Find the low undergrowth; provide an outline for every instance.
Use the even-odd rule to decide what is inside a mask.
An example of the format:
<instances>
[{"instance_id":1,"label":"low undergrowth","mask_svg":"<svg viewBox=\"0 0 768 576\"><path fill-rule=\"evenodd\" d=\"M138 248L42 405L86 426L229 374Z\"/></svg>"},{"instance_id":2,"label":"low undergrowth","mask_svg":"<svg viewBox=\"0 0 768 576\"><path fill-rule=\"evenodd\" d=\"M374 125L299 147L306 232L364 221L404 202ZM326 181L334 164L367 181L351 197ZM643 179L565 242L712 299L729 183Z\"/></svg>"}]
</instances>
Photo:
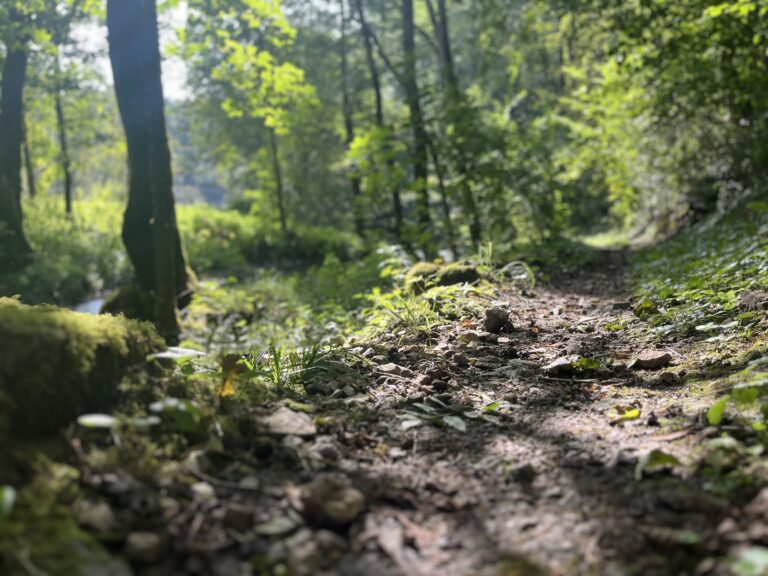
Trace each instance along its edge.
<instances>
[{"instance_id":1,"label":"low undergrowth","mask_svg":"<svg viewBox=\"0 0 768 576\"><path fill-rule=\"evenodd\" d=\"M21 271L11 274L0 272L0 296L20 295L25 302L33 304L43 302L70 305L129 283L133 277L133 271L124 249L120 234L124 208L123 204L113 199L95 197L77 202L72 218L64 216L60 200L41 196L25 203L25 230L34 252L31 263ZM178 225L189 264L198 275L225 274L242 274L251 268L272 266L284 269L305 269L310 266L319 266L330 257L344 263L359 258L364 252L364 246L355 235L332 228L303 225L283 234L273 222L264 222L254 215L203 205L178 205L177 210Z\"/></svg>"},{"instance_id":2,"label":"low undergrowth","mask_svg":"<svg viewBox=\"0 0 768 576\"><path fill-rule=\"evenodd\" d=\"M666 243L640 251L635 258L631 280L635 291L634 313L645 322L658 343L681 343L686 351L682 364L688 387L705 407L700 417L711 430L702 446L701 471L710 478L708 486L713 492L733 494L758 487L768 480L764 454L768 446L768 379L766 375L766 310L768 303L768 203L752 201L724 217L699 224Z\"/></svg>"}]
</instances>

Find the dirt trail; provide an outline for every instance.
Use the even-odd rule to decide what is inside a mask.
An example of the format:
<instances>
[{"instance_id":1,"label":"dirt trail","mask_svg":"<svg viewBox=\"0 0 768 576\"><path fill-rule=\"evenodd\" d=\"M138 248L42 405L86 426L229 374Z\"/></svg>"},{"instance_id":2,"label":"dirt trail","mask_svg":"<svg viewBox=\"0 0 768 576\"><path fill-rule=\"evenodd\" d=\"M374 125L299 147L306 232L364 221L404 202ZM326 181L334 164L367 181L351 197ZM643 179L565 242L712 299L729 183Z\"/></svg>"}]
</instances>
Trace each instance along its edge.
<instances>
[{"instance_id":1,"label":"dirt trail","mask_svg":"<svg viewBox=\"0 0 768 576\"><path fill-rule=\"evenodd\" d=\"M360 463L358 474L368 480L374 490L363 530L352 531L353 546L360 551L348 558L348 574L537 574L678 574L692 571L698 553L674 540L685 530L706 536L728 509L724 503L671 476L637 483L634 478L637 459L656 447L685 459L693 436L689 430L662 435L657 419L677 410L670 373L642 376L620 367L649 343L628 342L602 327L628 316L618 254L602 268L525 295L510 292L498 303L509 308L515 328L500 344L475 341L471 331L446 328L434 350L443 356L438 360L417 350L404 355L400 364L422 374L449 358L450 386L439 398L459 413L481 404L504 406L468 421L467 432L447 428L421 427L403 433L396 417L386 415L423 395L414 391L410 382L386 381L373 391L380 417L369 433L392 449L372 459L368 450L355 455ZM575 354L615 364L613 369L586 377L570 373L549 375L544 367L560 357ZM640 408L639 419L618 424L619 410Z\"/></svg>"},{"instance_id":2,"label":"dirt trail","mask_svg":"<svg viewBox=\"0 0 768 576\"><path fill-rule=\"evenodd\" d=\"M636 481L638 462L654 448L688 463L704 428L680 411L685 390L672 370L682 351L665 347L673 365L656 371L631 369L627 366L640 351L656 348L647 331L630 312L624 287L622 254L607 254L601 265L528 292L505 289L488 307L502 307L511 323L491 334L473 314L435 330L428 341L411 336L381 342L359 353L369 358L367 378L373 385L343 399L314 396L318 409L311 417L286 400L281 417L259 415L272 431L239 429L243 442L227 442L219 449L208 449L197 462L191 453L180 475L164 474L156 485L104 471L86 473L84 480L113 501L124 525L141 534L122 549L137 574L252 574L404 576L667 575L708 573L702 559L717 553L717 527L732 511L729 503L702 490L697 480L663 469ZM588 359L574 369L574 358Z\"/></svg>"}]
</instances>

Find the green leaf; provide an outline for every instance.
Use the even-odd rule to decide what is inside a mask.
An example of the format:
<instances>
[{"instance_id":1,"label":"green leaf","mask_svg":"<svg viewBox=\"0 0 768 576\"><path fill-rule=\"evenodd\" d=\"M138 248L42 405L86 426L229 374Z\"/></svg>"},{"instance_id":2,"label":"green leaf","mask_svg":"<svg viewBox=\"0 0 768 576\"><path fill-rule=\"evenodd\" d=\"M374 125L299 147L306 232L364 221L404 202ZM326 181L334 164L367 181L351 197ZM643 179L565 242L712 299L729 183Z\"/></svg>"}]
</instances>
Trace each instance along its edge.
<instances>
[{"instance_id":1,"label":"green leaf","mask_svg":"<svg viewBox=\"0 0 768 576\"><path fill-rule=\"evenodd\" d=\"M634 408L622 412L618 420L620 422L635 420L639 418L641 414L641 408Z\"/></svg>"},{"instance_id":2,"label":"green leaf","mask_svg":"<svg viewBox=\"0 0 768 576\"><path fill-rule=\"evenodd\" d=\"M495 401L483 407L483 413L499 413L500 411L508 409L513 405L506 401Z\"/></svg>"},{"instance_id":3,"label":"green leaf","mask_svg":"<svg viewBox=\"0 0 768 576\"><path fill-rule=\"evenodd\" d=\"M641 480L645 472L651 472L669 467L682 465L680 461L673 455L667 453L659 449L655 449L639 460L635 469L635 478L637 481Z\"/></svg>"},{"instance_id":4,"label":"green leaf","mask_svg":"<svg viewBox=\"0 0 768 576\"><path fill-rule=\"evenodd\" d=\"M707 419L710 425L715 426L719 425L724 415L727 405L730 400L730 395L725 395L716 401L709 409L707 413Z\"/></svg>"},{"instance_id":5,"label":"green leaf","mask_svg":"<svg viewBox=\"0 0 768 576\"><path fill-rule=\"evenodd\" d=\"M738 384L733 390L732 394L735 401L739 404L746 405L754 403L761 394L761 390L762 386L750 383Z\"/></svg>"},{"instance_id":6,"label":"green leaf","mask_svg":"<svg viewBox=\"0 0 768 576\"><path fill-rule=\"evenodd\" d=\"M149 407L151 411L159 414L163 421L172 428L184 433L190 433L194 432L198 429L202 416L202 411L193 401L169 397L153 403Z\"/></svg>"},{"instance_id":7,"label":"green leaf","mask_svg":"<svg viewBox=\"0 0 768 576\"><path fill-rule=\"evenodd\" d=\"M737 553L732 559L731 568L735 576L765 576L768 572L768 548L760 546L750 546Z\"/></svg>"},{"instance_id":8,"label":"green leaf","mask_svg":"<svg viewBox=\"0 0 768 576\"><path fill-rule=\"evenodd\" d=\"M573 363L574 368L586 370L595 370L599 369L601 365L599 360L591 358L585 357L580 357L577 361Z\"/></svg>"},{"instance_id":9,"label":"green leaf","mask_svg":"<svg viewBox=\"0 0 768 576\"><path fill-rule=\"evenodd\" d=\"M5 518L10 514L14 506L16 498L16 490L11 486L0 486L0 518Z\"/></svg>"}]
</instances>

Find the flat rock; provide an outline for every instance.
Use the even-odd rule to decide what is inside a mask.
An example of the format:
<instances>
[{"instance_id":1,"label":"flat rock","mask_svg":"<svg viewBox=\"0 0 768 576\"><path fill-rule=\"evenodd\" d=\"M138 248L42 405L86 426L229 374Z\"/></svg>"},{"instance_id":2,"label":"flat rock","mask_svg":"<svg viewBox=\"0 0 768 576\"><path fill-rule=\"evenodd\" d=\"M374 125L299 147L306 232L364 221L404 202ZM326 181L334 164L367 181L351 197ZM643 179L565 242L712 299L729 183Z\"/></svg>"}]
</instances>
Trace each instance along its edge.
<instances>
[{"instance_id":1,"label":"flat rock","mask_svg":"<svg viewBox=\"0 0 768 576\"><path fill-rule=\"evenodd\" d=\"M296 529L297 525L296 521L287 516L275 516L269 520L255 526L255 532L262 536L278 536L289 533Z\"/></svg>"},{"instance_id":2,"label":"flat rock","mask_svg":"<svg viewBox=\"0 0 768 576\"><path fill-rule=\"evenodd\" d=\"M768 308L768 292L758 290L746 291L739 299L738 303L739 309L750 311L756 311Z\"/></svg>"},{"instance_id":3,"label":"flat rock","mask_svg":"<svg viewBox=\"0 0 768 576\"><path fill-rule=\"evenodd\" d=\"M573 364L578 362L581 357L577 354L572 354L563 356L556 359L547 365L543 367L543 371L546 375L555 377L560 376L570 376L576 373L577 371Z\"/></svg>"},{"instance_id":4,"label":"flat rock","mask_svg":"<svg viewBox=\"0 0 768 576\"><path fill-rule=\"evenodd\" d=\"M378 367L378 372L388 375L392 375L406 377L412 377L416 374L411 370L394 363L389 362Z\"/></svg>"},{"instance_id":5,"label":"flat rock","mask_svg":"<svg viewBox=\"0 0 768 576\"><path fill-rule=\"evenodd\" d=\"M95 502L85 501L80 506L76 514L76 518L81 526L98 534L104 534L118 529L118 522L112 509L106 502Z\"/></svg>"},{"instance_id":6,"label":"flat rock","mask_svg":"<svg viewBox=\"0 0 768 576\"><path fill-rule=\"evenodd\" d=\"M292 435L304 437L313 436L317 433L317 429L311 417L302 412L297 412L288 408L282 407L272 414L268 416L258 418L257 422L265 428L266 433L276 435Z\"/></svg>"},{"instance_id":7,"label":"flat rock","mask_svg":"<svg viewBox=\"0 0 768 576\"><path fill-rule=\"evenodd\" d=\"M502 329L510 325L509 315L509 311L500 307L492 307L485 310L484 329L490 333L497 333L502 331Z\"/></svg>"},{"instance_id":8,"label":"flat rock","mask_svg":"<svg viewBox=\"0 0 768 576\"><path fill-rule=\"evenodd\" d=\"M345 527L352 523L362 512L365 506L365 496L358 490L348 485L346 481L339 476L325 473L318 476L308 484L304 485L301 490L301 499L304 509L304 514L311 523L321 527Z\"/></svg>"},{"instance_id":9,"label":"flat rock","mask_svg":"<svg viewBox=\"0 0 768 576\"><path fill-rule=\"evenodd\" d=\"M161 535L150 532L130 532L127 537L124 552L128 560L135 563L148 565L157 563L162 560L165 552L165 540Z\"/></svg>"},{"instance_id":10,"label":"flat rock","mask_svg":"<svg viewBox=\"0 0 768 576\"><path fill-rule=\"evenodd\" d=\"M251 507L237 503L232 503L227 505L225 509L223 521L226 526L241 532L246 532L252 528L254 524L254 511Z\"/></svg>"},{"instance_id":11,"label":"flat rock","mask_svg":"<svg viewBox=\"0 0 768 576\"><path fill-rule=\"evenodd\" d=\"M656 370L664 367L670 364L673 356L668 352L655 350L647 350L640 353L630 365L629 367L633 369Z\"/></svg>"}]
</instances>

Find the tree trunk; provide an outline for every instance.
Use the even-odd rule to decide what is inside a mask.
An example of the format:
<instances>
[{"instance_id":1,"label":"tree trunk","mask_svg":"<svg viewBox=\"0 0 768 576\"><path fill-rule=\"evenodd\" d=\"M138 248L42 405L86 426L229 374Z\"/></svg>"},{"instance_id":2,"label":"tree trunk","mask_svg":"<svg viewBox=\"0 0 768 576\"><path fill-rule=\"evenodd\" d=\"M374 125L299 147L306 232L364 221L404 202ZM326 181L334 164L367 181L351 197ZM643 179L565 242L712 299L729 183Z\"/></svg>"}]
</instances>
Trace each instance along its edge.
<instances>
[{"instance_id":1,"label":"tree trunk","mask_svg":"<svg viewBox=\"0 0 768 576\"><path fill-rule=\"evenodd\" d=\"M347 43L346 36L346 17L344 0L339 0L341 21L340 30L341 34L340 39L341 73L343 105L343 112L346 136L346 143L348 151L354 139L355 135L352 108L349 92L348 71ZM361 209L361 182L359 176L353 175L350 179L353 207L353 211L355 227L356 232L360 237L364 237L364 224Z\"/></svg>"},{"instance_id":2,"label":"tree trunk","mask_svg":"<svg viewBox=\"0 0 768 576\"><path fill-rule=\"evenodd\" d=\"M23 145L24 165L26 178L27 188L30 198L35 198L37 191L34 170L34 165L29 144L26 123L23 123Z\"/></svg>"},{"instance_id":3,"label":"tree trunk","mask_svg":"<svg viewBox=\"0 0 768 576\"><path fill-rule=\"evenodd\" d=\"M439 155L434 145L432 140L429 147L431 152L433 164L438 181L438 188L440 195L445 230L450 250L455 260L458 260L459 254L456 239L456 234L451 215L450 206L448 195L445 185L444 171L439 159Z\"/></svg>"},{"instance_id":4,"label":"tree trunk","mask_svg":"<svg viewBox=\"0 0 768 576\"><path fill-rule=\"evenodd\" d=\"M427 0L427 4L438 41L441 68L448 104L453 115L457 121L457 126L461 124L461 115L462 99L458 79L455 73L450 37L449 23L445 0L437 0L437 15L433 7L431 0ZM460 142L457 144L458 160L458 172L460 176L460 185L464 209L469 220L470 236L473 247L478 248L481 241L482 227L479 213L470 181L465 153Z\"/></svg>"},{"instance_id":5,"label":"tree trunk","mask_svg":"<svg viewBox=\"0 0 768 576\"><path fill-rule=\"evenodd\" d=\"M276 132L273 128L268 128L270 136L270 141L273 169L273 173L275 180L275 186L276 198L279 216L282 234L287 234L287 221L284 203L284 191L281 166L279 158L279 151Z\"/></svg>"},{"instance_id":6,"label":"tree trunk","mask_svg":"<svg viewBox=\"0 0 768 576\"><path fill-rule=\"evenodd\" d=\"M60 146L60 156L61 166L63 173L64 183L65 211L68 216L72 216L72 178L66 125L60 89L56 86L54 94L58 135Z\"/></svg>"},{"instance_id":7,"label":"tree trunk","mask_svg":"<svg viewBox=\"0 0 768 576\"><path fill-rule=\"evenodd\" d=\"M402 0L401 4L402 24L402 35L404 59L403 72L403 79L409 111L409 119L413 135L413 174L414 186L417 193L417 209L418 221L423 227L428 228L430 224L430 217L427 182L428 176L428 164L427 137L420 102L420 98L416 74L416 63L413 0Z\"/></svg>"},{"instance_id":8,"label":"tree trunk","mask_svg":"<svg viewBox=\"0 0 768 576\"><path fill-rule=\"evenodd\" d=\"M0 263L3 269L16 268L23 265L31 251L23 230L23 219L21 207L21 150L23 138L23 91L26 77L27 63L26 46L17 46L8 51L4 62L2 80L2 92L0 96L0 234L2 238L2 250L0 254Z\"/></svg>"},{"instance_id":9,"label":"tree trunk","mask_svg":"<svg viewBox=\"0 0 768 576\"><path fill-rule=\"evenodd\" d=\"M367 22L363 6L363 0L355 0L355 4L361 27L361 34L363 39L368 67L375 98L375 116L376 124L379 129L383 130L385 126L384 122L383 107L380 78L374 55L371 31ZM403 211L399 186L395 184L391 192L391 197L394 219L393 233L396 238L400 240L403 222ZM387 158L387 168L390 172L393 165L393 160Z\"/></svg>"},{"instance_id":10,"label":"tree trunk","mask_svg":"<svg viewBox=\"0 0 768 576\"><path fill-rule=\"evenodd\" d=\"M178 296L188 296L188 276L176 223L172 184L171 160L166 131L156 8L154 0L107 0L107 11L110 54L118 103L128 146L129 180L129 196L123 226L123 239L141 288L153 294L155 299L154 316L161 335L172 342L178 340L178 325L175 312Z\"/></svg>"}]
</instances>

